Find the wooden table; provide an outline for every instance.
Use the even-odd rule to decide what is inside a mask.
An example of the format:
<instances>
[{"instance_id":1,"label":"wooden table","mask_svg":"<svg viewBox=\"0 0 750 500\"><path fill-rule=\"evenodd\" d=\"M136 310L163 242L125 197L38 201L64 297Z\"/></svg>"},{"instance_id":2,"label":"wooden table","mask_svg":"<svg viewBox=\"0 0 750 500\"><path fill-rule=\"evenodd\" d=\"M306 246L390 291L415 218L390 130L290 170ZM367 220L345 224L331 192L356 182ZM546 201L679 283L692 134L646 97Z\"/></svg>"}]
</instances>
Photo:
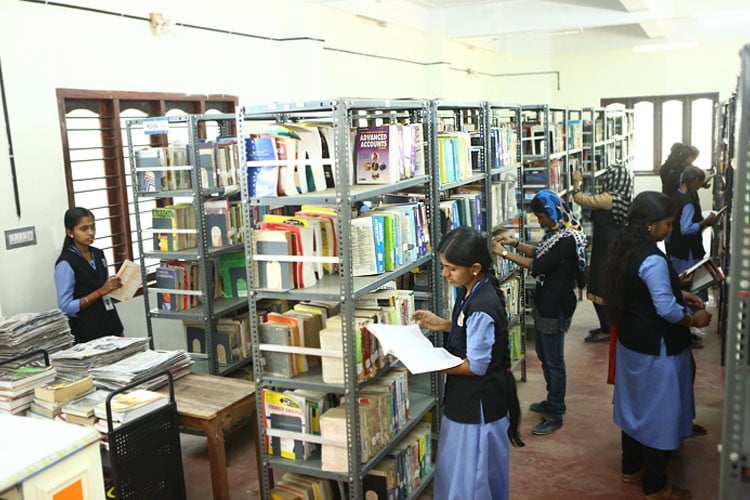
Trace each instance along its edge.
<instances>
[{"instance_id":1,"label":"wooden table","mask_svg":"<svg viewBox=\"0 0 750 500\"><path fill-rule=\"evenodd\" d=\"M209 460L213 494L214 499L230 499L228 480L224 433L226 429L248 418L252 418L251 429L256 427L255 416L256 410L255 385L251 381L204 374L192 373L173 382L180 427L204 433L207 438ZM258 478L262 477L262 466L259 455L259 448L255 436L256 432L252 431L254 438L259 472ZM168 394L168 387L164 386L159 390Z\"/></svg>"}]
</instances>

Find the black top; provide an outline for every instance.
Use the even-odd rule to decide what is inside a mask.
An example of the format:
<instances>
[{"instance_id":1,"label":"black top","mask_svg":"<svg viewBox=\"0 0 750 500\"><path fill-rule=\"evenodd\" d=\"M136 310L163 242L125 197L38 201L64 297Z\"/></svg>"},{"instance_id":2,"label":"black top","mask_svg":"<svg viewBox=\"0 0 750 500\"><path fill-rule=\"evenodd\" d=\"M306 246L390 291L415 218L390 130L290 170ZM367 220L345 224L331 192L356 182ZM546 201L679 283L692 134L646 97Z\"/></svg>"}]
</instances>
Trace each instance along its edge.
<instances>
[{"instance_id":1,"label":"black top","mask_svg":"<svg viewBox=\"0 0 750 500\"><path fill-rule=\"evenodd\" d=\"M95 300L85 309L80 310L77 317L69 317L69 323L76 343L86 342L101 337L109 335L122 335L123 326L115 309L106 311L103 300ZM108 275L105 258L102 251L94 247L89 247L96 269L92 268L90 264L83 256L69 248L58 258L56 264L63 260L69 263L75 275L75 281L73 295L74 299L81 299L101 287L107 279Z\"/></svg>"},{"instance_id":2,"label":"black top","mask_svg":"<svg viewBox=\"0 0 750 500\"><path fill-rule=\"evenodd\" d=\"M691 346L691 338L689 328L675 323L670 323L660 316L657 312L648 288L643 280L639 277L638 272L643 261L653 254L665 259L668 267L670 284L677 303L684 306L684 302L680 285L680 281L669 260L654 244L644 243L642 247L628 262L625 289L626 293L623 299L625 305L617 336L619 341L627 348L645 354L658 355L660 351L661 338L665 341L667 354L672 355L677 354Z\"/></svg>"},{"instance_id":3,"label":"black top","mask_svg":"<svg viewBox=\"0 0 750 500\"><path fill-rule=\"evenodd\" d=\"M705 255L705 251L703 247L701 232L690 234L682 234L680 221L684 208L688 205L693 205L694 213L692 220L693 223L700 223L703 219L700 206L697 199L689 194L678 191L672 197L677 207L676 213L672 230L667 246L668 254L673 257L685 260L691 257L694 259L700 259Z\"/></svg>"},{"instance_id":4,"label":"black top","mask_svg":"<svg viewBox=\"0 0 750 500\"><path fill-rule=\"evenodd\" d=\"M467 300L461 299L454 306L452 318L452 329L446 344L447 351L463 359L467 356L467 336L472 332L467 332L466 321L475 312L484 312L494 320L494 342L491 354L491 360L486 372L481 376L447 375L446 379L444 405L445 416L456 422L467 423L480 423L480 406L483 410L484 422L491 422L507 416L507 405L503 397L510 357L509 352L508 325L504 303L490 282L486 281L476 285L471 295Z\"/></svg>"},{"instance_id":5,"label":"black top","mask_svg":"<svg viewBox=\"0 0 750 500\"><path fill-rule=\"evenodd\" d=\"M534 295L534 303L540 315L545 318L558 318L561 309L567 319L572 316L577 304L577 300L574 290L575 286L575 278L578 267L578 262L575 239L573 235L566 235L559 239L554 246L541 256L534 255L531 272L538 279Z\"/></svg>"}]
</instances>

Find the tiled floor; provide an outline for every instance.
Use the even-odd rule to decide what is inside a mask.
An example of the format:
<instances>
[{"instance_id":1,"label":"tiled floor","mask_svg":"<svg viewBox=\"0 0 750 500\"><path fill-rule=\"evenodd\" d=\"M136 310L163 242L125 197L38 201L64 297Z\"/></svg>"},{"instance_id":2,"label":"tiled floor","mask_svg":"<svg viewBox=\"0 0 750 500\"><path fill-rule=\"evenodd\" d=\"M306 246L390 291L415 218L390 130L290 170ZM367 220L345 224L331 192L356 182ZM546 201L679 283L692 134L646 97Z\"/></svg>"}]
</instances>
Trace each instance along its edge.
<instances>
[{"instance_id":1,"label":"tiled floor","mask_svg":"<svg viewBox=\"0 0 750 500\"><path fill-rule=\"evenodd\" d=\"M588 330L597 326L592 304L583 300L579 305L566 340L566 361L568 373L567 411L563 428L548 436L533 436L530 431L539 418L535 413L524 412L522 429L526 447L511 450L511 498L527 500L556 498L597 499L630 499L641 498L639 485L623 484L620 479L620 431L612 422L612 386L605 384L607 364L607 344L591 344L582 342ZM691 489L696 500L718 499L719 456L717 450L721 437L723 390L723 371L720 365L720 340L716 333L715 318L704 341L705 349L694 350L698 368L695 386L698 423L708 428L708 436L688 438L671 459L668 470L670 478L677 485ZM228 473L233 499L259 499L254 445L250 437L250 430L247 426L238 430L228 438ZM203 500L211 498L211 492L205 438L183 434L182 444L188 499ZM518 384L522 408L544 397L545 391L539 363L534 352L533 339L529 339L528 382ZM431 498L430 487L421 499Z\"/></svg>"}]
</instances>

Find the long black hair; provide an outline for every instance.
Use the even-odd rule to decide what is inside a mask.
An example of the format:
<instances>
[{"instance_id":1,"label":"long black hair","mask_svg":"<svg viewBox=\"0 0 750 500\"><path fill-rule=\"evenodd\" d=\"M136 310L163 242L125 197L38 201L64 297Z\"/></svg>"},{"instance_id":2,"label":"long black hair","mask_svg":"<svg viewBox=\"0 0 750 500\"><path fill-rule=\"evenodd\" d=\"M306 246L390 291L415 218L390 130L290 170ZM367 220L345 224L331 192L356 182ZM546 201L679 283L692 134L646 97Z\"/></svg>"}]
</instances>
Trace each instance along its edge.
<instances>
[{"instance_id":1,"label":"long black hair","mask_svg":"<svg viewBox=\"0 0 750 500\"><path fill-rule=\"evenodd\" d=\"M674 201L667 195L653 191L644 191L635 197L631 206L624 226L616 235L610 245L608 260L609 279L605 284L605 297L609 318L612 323L618 323L623 313L625 289L627 281L627 269L630 261L635 254L641 250L644 244L654 244L647 227L649 223L653 223L674 215L676 207Z\"/></svg>"},{"instance_id":2,"label":"long black hair","mask_svg":"<svg viewBox=\"0 0 750 500\"><path fill-rule=\"evenodd\" d=\"M479 263L482 268L481 273L486 276L496 292L500 300L504 305L505 299L495 272L492 259L487 240L481 233L472 227L461 226L446 233L439 244L437 251L444 256L447 261L453 264L470 268L474 263ZM509 346L505 345L502 350L502 366L505 371L503 392L506 397L506 405L508 406L509 418L508 438L514 446L521 447L525 446L520 436L519 428L521 419L520 405L517 394L516 381L511 371L511 363ZM501 311L505 314L504 306Z\"/></svg>"},{"instance_id":3,"label":"long black hair","mask_svg":"<svg viewBox=\"0 0 750 500\"><path fill-rule=\"evenodd\" d=\"M78 207L74 207L67 210L64 215L64 224L66 229L72 231L83 217L90 216L93 220L95 218L92 212L86 208ZM66 233L59 259L73 243L73 238L69 236Z\"/></svg>"}]
</instances>

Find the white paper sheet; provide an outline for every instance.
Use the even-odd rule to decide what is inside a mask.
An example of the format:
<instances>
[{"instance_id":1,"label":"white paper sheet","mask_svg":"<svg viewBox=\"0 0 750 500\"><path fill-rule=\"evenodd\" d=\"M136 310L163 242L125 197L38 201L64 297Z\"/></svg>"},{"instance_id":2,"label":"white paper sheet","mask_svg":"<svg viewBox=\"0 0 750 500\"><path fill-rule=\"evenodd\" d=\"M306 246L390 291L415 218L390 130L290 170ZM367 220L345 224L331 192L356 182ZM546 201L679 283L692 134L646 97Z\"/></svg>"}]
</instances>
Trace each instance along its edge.
<instances>
[{"instance_id":1,"label":"white paper sheet","mask_svg":"<svg viewBox=\"0 0 750 500\"><path fill-rule=\"evenodd\" d=\"M405 326L370 323L365 326L378 339L384 351L397 357L412 374L416 374L441 370L457 366L462 363L462 359L449 353L446 349L433 346L418 326L414 324Z\"/></svg>"}]
</instances>

